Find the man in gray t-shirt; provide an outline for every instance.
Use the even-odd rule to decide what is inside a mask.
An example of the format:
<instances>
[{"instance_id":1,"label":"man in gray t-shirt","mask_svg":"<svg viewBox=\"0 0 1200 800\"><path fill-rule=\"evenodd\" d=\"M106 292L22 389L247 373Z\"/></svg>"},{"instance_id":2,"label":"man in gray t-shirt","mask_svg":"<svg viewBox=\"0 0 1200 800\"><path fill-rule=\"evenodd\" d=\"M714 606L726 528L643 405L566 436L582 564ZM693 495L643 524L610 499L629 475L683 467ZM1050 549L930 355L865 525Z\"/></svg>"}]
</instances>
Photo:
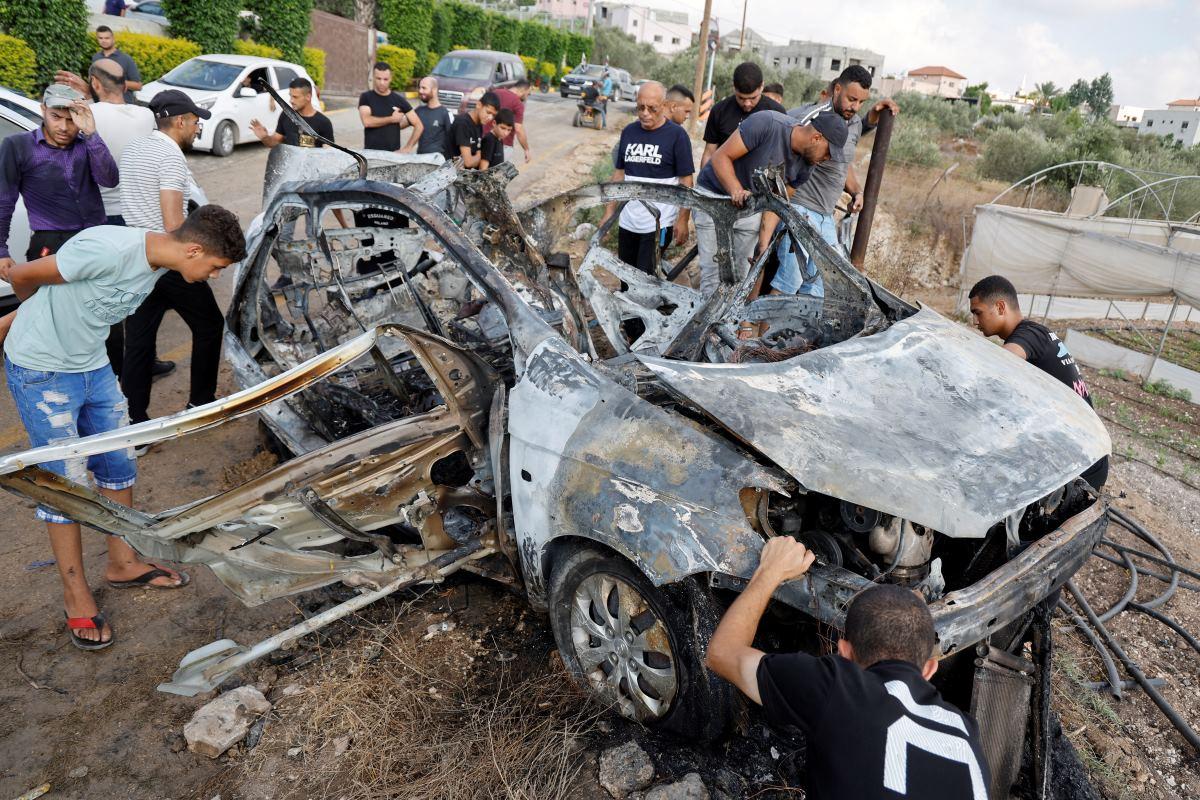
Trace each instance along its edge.
<instances>
[{"instance_id":1,"label":"man in gray t-shirt","mask_svg":"<svg viewBox=\"0 0 1200 800\"><path fill-rule=\"evenodd\" d=\"M851 163L858 140L876 126L880 112L888 107L895 115L900 109L890 98L878 101L864 117L859 114L861 107L869 98L871 75L865 68L856 65L847 68L831 83L830 96L818 103L808 105L789 111L789 115L803 121L829 109L846 120L847 138L841 159L833 158L815 167L804 184L798 187L791 201L827 242L836 248L838 241L833 212L844 190L851 195L850 212L857 213L862 207L861 186ZM779 293L809 295L823 298L823 283L812 259L808 255L802 272L789 237L785 233L778 246L780 265L771 287Z\"/></svg>"}]
</instances>

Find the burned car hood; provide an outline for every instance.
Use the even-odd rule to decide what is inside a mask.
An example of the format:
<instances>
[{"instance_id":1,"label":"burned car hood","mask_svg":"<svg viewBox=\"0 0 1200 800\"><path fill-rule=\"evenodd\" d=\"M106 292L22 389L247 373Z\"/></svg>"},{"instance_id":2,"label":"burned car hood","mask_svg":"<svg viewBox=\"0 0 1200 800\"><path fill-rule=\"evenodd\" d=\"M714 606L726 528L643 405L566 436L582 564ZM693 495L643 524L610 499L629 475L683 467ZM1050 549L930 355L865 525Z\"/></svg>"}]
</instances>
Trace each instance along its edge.
<instances>
[{"instance_id":1,"label":"burned car hood","mask_svg":"<svg viewBox=\"0 0 1200 800\"><path fill-rule=\"evenodd\" d=\"M851 339L777 363L746 365L708 365L637 356L669 390L790 473L803 487L923 524L951 537L977 538L1002 519L1059 488L1111 451L1107 430L1085 401L1059 381L932 310L924 309L875 335Z\"/></svg>"}]
</instances>

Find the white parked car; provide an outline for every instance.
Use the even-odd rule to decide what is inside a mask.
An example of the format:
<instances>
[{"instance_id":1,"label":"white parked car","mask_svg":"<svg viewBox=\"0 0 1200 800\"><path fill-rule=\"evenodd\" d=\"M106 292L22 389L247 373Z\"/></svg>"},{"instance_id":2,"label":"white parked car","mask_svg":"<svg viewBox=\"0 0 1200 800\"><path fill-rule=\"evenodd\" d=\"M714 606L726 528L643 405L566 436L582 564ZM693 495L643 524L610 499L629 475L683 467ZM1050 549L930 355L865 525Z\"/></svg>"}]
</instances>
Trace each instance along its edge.
<instances>
[{"instance_id":1,"label":"white parked car","mask_svg":"<svg viewBox=\"0 0 1200 800\"><path fill-rule=\"evenodd\" d=\"M228 156L236 144L257 141L250 128L251 119L259 119L268 130L273 130L280 111L271 97L252 88L261 78L286 97L288 84L298 76L313 81L302 66L279 60L250 56L219 54L191 58L160 78L145 85L137 94L140 100L148 102L159 92L169 89L181 90L190 96L196 104L211 111L211 119L203 121L201 133L194 145L195 149L210 151L217 156Z\"/></svg>"},{"instance_id":2,"label":"white parked car","mask_svg":"<svg viewBox=\"0 0 1200 800\"><path fill-rule=\"evenodd\" d=\"M42 124L41 106L39 102L22 94L0 87L0 142L8 136L33 130ZM26 210L22 199L18 198L11 221L8 242L10 255L19 263L25 259L31 233ZM0 281L0 312L4 312L18 304L9 283ZM192 179L189 190L189 204L204 205L208 202L204 191Z\"/></svg>"}]
</instances>

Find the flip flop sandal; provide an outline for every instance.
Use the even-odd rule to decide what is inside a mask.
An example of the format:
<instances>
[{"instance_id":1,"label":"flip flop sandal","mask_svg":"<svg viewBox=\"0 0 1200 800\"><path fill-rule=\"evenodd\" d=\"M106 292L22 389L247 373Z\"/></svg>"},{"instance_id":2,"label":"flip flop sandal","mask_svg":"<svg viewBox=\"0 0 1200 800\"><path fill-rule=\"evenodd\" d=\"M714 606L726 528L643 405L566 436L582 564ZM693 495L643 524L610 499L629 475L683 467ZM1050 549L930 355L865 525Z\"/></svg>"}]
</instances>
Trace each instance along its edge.
<instances>
[{"instance_id":1,"label":"flip flop sandal","mask_svg":"<svg viewBox=\"0 0 1200 800\"><path fill-rule=\"evenodd\" d=\"M120 589L146 587L154 589L171 590L182 588L190 583L190 577L186 572L178 571L180 583L172 585L162 585L154 584L150 582L160 577L173 578L172 573L157 567L153 568L133 579L125 581L107 581L112 588Z\"/></svg>"},{"instance_id":2,"label":"flip flop sandal","mask_svg":"<svg viewBox=\"0 0 1200 800\"><path fill-rule=\"evenodd\" d=\"M78 648L82 650L98 650L106 648L113 644L115 640L115 631L110 627L110 638L106 641L86 639L78 636L74 631L81 630L102 630L107 621L103 613L90 617L71 618L64 613L71 641Z\"/></svg>"}]
</instances>

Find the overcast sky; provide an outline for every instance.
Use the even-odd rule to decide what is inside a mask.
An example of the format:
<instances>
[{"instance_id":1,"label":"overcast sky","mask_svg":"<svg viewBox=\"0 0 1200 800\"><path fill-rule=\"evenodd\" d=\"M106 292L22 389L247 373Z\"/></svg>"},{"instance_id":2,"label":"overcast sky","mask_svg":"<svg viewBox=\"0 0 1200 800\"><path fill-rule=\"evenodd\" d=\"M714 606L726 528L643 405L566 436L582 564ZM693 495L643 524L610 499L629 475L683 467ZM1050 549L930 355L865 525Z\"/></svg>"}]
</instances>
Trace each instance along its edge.
<instances>
[{"instance_id":1,"label":"overcast sky","mask_svg":"<svg viewBox=\"0 0 1200 800\"><path fill-rule=\"evenodd\" d=\"M892 0L886 3L798 3L794 0L749 0L747 26L774 40L805 39L868 48L885 55L884 72L891 73L927 65L945 65L963 74L973 83L987 80L990 88L1008 92L1049 80L1064 88L1080 77L1090 79L1107 71L1112 75L1117 103L1154 108L1178 98L1200 96L1200 0L978 0L974 3L948 0ZM714 0L713 7L724 33L741 27L742 0ZM688 9L698 26L704 0L634 0L665 9Z\"/></svg>"}]
</instances>

